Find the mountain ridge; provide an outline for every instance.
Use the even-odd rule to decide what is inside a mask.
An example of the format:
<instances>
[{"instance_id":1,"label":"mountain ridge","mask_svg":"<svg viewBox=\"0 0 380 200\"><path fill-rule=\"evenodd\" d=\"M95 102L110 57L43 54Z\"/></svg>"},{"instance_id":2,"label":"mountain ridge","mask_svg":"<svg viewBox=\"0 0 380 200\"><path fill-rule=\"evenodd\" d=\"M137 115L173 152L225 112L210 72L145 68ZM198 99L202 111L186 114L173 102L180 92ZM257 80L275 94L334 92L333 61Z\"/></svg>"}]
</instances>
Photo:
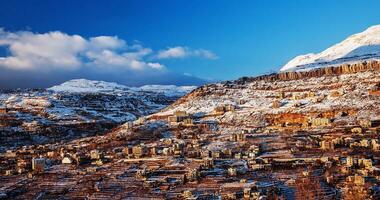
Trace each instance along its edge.
<instances>
[{"instance_id":1,"label":"mountain ridge","mask_svg":"<svg viewBox=\"0 0 380 200\"><path fill-rule=\"evenodd\" d=\"M379 60L380 58L380 25L376 25L368 28L364 31L350 36L341 42L334 45L319 53L310 53L302 55L297 56L291 60L280 69L281 72L288 71L303 71L312 69L317 68L329 66L334 66L353 63L358 61Z\"/></svg>"},{"instance_id":2,"label":"mountain ridge","mask_svg":"<svg viewBox=\"0 0 380 200\"><path fill-rule=\"evenodd\" d=\"M181 96L195 89L197 86L187 86L165 85L146 85L139 87L131 87L113 82L100 81L96 80L80 79L72 79L61 84L47 88L47 90L59 93L65 92L70 93L131 93L146 92L150 92L161 93L166 96Z\"/></svg>"}]
</instances>

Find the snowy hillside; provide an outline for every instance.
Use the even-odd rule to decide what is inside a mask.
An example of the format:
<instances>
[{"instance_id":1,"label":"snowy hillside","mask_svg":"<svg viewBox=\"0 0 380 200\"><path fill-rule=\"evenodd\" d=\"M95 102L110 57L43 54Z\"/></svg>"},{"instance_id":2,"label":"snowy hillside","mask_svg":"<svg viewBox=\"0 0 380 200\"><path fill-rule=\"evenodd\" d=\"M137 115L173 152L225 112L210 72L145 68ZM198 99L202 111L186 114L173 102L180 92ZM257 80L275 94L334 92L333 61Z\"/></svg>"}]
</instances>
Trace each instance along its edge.
<instances>
[{"instance_id":1,"label":"snowy hillside","mask_svg":"<svg viewBox=\"0 0 380 200\"><path fill-rule=\"evenodd\" d=\"M380 25L376 25L369 28L363 32L353 35L349 37L340 43L336 44L322 52L317 54L311 53L305 55L301 55L296 57L283 66L280 71L293 71L308 70L321 67L338 65L346 63L351 63L359 60L363 61L368 60L380 59Z\"/></svg>"}]
</instances>

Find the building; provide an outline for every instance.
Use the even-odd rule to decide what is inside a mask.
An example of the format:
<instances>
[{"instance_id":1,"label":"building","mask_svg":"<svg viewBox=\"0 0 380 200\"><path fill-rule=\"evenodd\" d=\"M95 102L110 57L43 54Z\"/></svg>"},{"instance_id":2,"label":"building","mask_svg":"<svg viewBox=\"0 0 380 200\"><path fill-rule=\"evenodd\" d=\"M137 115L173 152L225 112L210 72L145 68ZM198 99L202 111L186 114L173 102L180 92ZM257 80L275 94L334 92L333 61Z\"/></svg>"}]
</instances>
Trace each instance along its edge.
<instances>
[{"instance_id":1,"label":"building","mask_svg":"<svg viewBox=\"0 0 380 200\"><path fill-rule=\"evenodd\" d=\"M362 132L362 128L358 127L354 127L356 128L352 128L351 131L352 133L361 134Z\"/></svg>"},{"instance_id":2,"label":"building","mask_svg":"<svg viewBox=\"0 0 380 200\"><path fill-rule=\"evenodd\" d=\"M7 114L8 113L8 109L5 107L0 107L0 114Z\"/></svg>"},{"instance_id":3,"label":"building","mask_svg":"<svg viewBox=\"0 0 380 200\"><path fill-rule=\"evenodd\" d=\"M168 118L168 122L172 123L176 123L184 121L184 120L189 118L189 114L186 113L186 111L175 111L172 116L169 116Z\"/></svg>"},{"instance_id":4,"label":"building","mask_svg":"<svg viewBox=\"0 0 380 200\"><path fill-rule=\"evenodd\" d=\"M226 112L231 112L235 111L236 107L235 106L231 104L226 104L228 105L221 105L214 108L214 114L217 115L222 115Z\"/></svg>"},{"instance_id":5,"label":"building","mask_svg":"<svg viewBox=\"0 0 380 200\"><path fill-rule=\"evenodd\" d=\"M350 156L349 155L346 159L346 164L348 167L352 167L357 164L357 159L354 158Z\"/></svg>"},{"instance_id":6,"label":"building","mask_svg":"<svg viewBox=\"0 0 380 200\"><path fill-rule=\"evenodd\" d=\"M331 95L329 96L334 98L342 96L342 94L338 91L333 91L329 94Z\"/></svg>"},{"instance_id":7,"label":"building","mask_svg":"<svg viewBox=\"0 0 380 200\"><path fill-rule=\"evenodd\" d=\"M327 118L314 118L310 120L311 125L314 127L316 127L329 126L331 122L331 120Z\"/></svg>"},{"instance_id":8,"label":"building","mask_svg":"<svg viewBox=\"0 0 380 200\"><path fill-rule=\"evenodd\" d=\"M91 150L90 155L91 159L95 160L100 159L100 155L99 151L95 149L96 150Z\"/></svg>"},{"instance_id":9,"label":"building","mask_svg":"<svg viewBox=\"0 0 380 200\"><path fill-rule=\"evenodd\" d=\"M276 100L272 102L272 108L277 108L281 107L281 105L280 101Z\"/></svg>"},{"instance_id":10,"label":"building","mask_svg":"<svg viewBox=\"0 0 380 200\"><path fill-rule=\"evenodd\" d=\"M380 119L374 119L370 120L362 120L360 121L360 125L366 128L376 127L380 126Z\"/></svg>"},{"instance_id":11,"label":"building","mask_svg":"<svg viewBox=\"0 0 380 200\"><path fill-rule=\"evenodd\" d=\"M194 124L194 123L193 119L187 118L183 120L183 124L186 126L193 126Z\"/></svg>"},{"instance_id":12,"label":"building","mask_svg":"<svg viewBox=\"0 0 380 200\"><path fill-rule=\"evenodd\" d=\"M239 99L237 102L237 104L242 105L246 103L246 100L242 99Z\"/></svg>"},{"instance_id":13,"label":"building","mask_svg":"<svg viewBox=\"0 0 380 200\"><path fill-rule=\"evenodd\" d=\"M36 171L37 172L43 172L45 169L45 158L33 158L32 161L32 170Z\"/></svg>"},{"instance_id":14,"label":"building","mask_svg":"<svg viewBox=\"0 0 380 200\"><path fill-rule=\"evenodd\" d=\"M286 97L286 93L284 92L279 92L277 96L278 98L282 99Z\"/></svg>"},{"instance_id":15,"label":"building","mask_svg":"<svg viewBox=\"0 0 380 200\"><path fill-rule=\"evenodd\" d=\"M228 168L228 175L231 176L236 176L237 174L237 169L235 167L232 167Z\"/></svg>"},{"instance_id":16,"label":"building","mask_svg":"<svg viewBox=\"0 0 380 200\"><path fill-rule=\"evenodd\" d=\"M369 147L370 145L370 141L366 139L362 139L360 142L360 146L365 147Z\"/></svg>"},{"instance_id":17,"label":"building","mask_svg":"<svg viewBox=\"0 0 380 200\"><path fill-rule=\"evenodd\" d=\"M214 108L214 114L219 115L221 115L225 113L225 111L224 106L218 106Z\"/></svg>"},{"instance_id":18,"label":"building","mask_svg":"<svg viewBox=\"0 0 380 200\"><path fill-rule=\"evenodd\" d=\"M235 111L235 106L231 104L227 104L229 105L225 105L225 111L227 112L231 112Z\"/></svg>"},{"instance_id":19,"label":"building","mask_svg":"<svg viewBox=\"0 0 380 200\"><path fill-rule=\"evenodd\" d=\"M64 157L62 160L62 164L72 164L72 159L69 157Z\"/></svg>"},{"instance_id":20,"label":"building","mask_svg":"<svg viewBox=\"0 0 380 200\"><path fill-rule=\"evenodd\" d=\"M321 141L321 149L324 150L334 150L335 146L334 147L334 142L332 141L327 141L323 140L325 141Z\"/></svg>"},{"instance_id":21,"label":"building","mask_svg":"<svg viewBox=\"0 0 380 200\"><path fill-rule=\"evenodd\" d=\"M133 128L133 124L134 125L132 121L128 121L125 125L127 129L129 129Z\"/></svg>"},{"instance_id":22,"label":"building","mask_svg":"<svg viewBox=\"0 0 380 200\"><path fill-rule=\"evenodd\" d=\"M372 160L371 159L367 159L361 158L363 159L359 159L358 162L359 166L369 169L371 169L373 167L372 162Z\"/></svg>"},{"instance_id":23,"label":"building","mask_svg":"<svg viewBox=\"0 0 380 200\"><path fill-rule=\"evenodd\" d=\"M138 145L133 147L132 148L132 155L133 153L134 157L139 158L145 156L147 154L147 150L146 146L142 145Z\"/></svg>"},{"instance_id":24,"label":"building","mask_svg":"<svg viewBox=\"0 0 380 200\"><path fill-rule=\"evenodd\" d=\"M141 125L145 123L146 119L145 117L141 117L136 120L134 122L135 125Z\"/></svg>"}]
</instances>

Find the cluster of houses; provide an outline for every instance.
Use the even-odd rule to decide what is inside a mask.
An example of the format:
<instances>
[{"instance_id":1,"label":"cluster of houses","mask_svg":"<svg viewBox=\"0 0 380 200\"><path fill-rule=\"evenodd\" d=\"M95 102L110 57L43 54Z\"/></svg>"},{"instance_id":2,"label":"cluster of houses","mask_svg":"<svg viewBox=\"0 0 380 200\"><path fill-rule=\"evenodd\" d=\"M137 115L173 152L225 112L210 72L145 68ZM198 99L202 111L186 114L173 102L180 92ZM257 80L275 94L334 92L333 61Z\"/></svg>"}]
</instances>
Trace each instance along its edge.
<instances>
[{"instance_id":1,"label":"cluster of houses","mask_svg":"<svg viewBox=\"0 0 380 200\"><path fill-rule=\"evenodd\" d=\"M298 181L294 177L312 174L312 171L306 171L302 174L294 174L290 177L287 173L295 169L304 170L309 166L327 173L319 176L318 180L326 183L325 194L337 197L343 195L336 191L343 191L350 185L374 189L380 182L380 157L376 156L380 149L379 139L376 135L380 124L378 120L362 120L355 125L337 127L334 123L333 114L310 115L289 113L270 116L267 127L232 127L214 122L209 117L235 111L236 107L232 105L216 106L212 113L203 117L195 116L179 110L159 120L147 118L141 118L125 124L122 130L116 130L105 136L85 138L66 144L35 145L6 151L0 154L0 171L4 177L13 177L26 176L29 181L46 173L52 176L52 171L61 169L66 173L78 174L89 177L108 172L113 177L106 183L112 185L125 180L139 184L150 197L157 195L169 199L262 199L276 197L288 198L294 191ZM104 188L101 178L97 183L88 187L96 194L110 194L117 191ZM282 128L289 128L296 124L302 124L294 132L280 135ZM127 194L133 190L125 184L117 190ZM195 185L200 185L210 189L200 191ZM265 175L276 170L276 176L270 177ZM6 194L13 194L13 191L5 191ZM258 181L256 176L263 176ZM302 128L310 132L305 133ZM368 153L363 156L363 151Z\"/></svg>"}]
</instances>

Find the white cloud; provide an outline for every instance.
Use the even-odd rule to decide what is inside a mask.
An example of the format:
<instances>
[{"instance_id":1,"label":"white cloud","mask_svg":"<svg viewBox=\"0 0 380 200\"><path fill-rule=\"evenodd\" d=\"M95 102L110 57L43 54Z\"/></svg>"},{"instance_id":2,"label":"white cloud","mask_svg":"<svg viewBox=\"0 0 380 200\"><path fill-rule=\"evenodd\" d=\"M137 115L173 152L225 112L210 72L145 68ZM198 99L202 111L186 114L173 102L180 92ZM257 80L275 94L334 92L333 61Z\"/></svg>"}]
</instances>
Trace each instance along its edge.
<instances>
[{"instance_id":1,"label":"white cloud","mask_svg":"<svg viewBox=\"0 0 380 200\"><path fill-rule=\"evenodd\" d=\"M1 31L0 34L0 46L7 46L11 55L7 57L0 57L0 66L13 69L32 69L39 66L62 67L70 69L76 68L81 65L81 61L77 55L86 49L87 41L80 36L76 35L69 36L69 35L59 32L53 32L42 34L34 34L30 32L22 32L12 33Z\"/></svg>"},{"instance_id":2,"label":"white cloud","mask_svg":"<svg viewBox=\"0 0 380 200\"><path fill-rule=\"evenodd\" d=\"M86 39L78 35L70 35L57 31L40 34L27 31L17 32L7 32L0 28L0 47L6 47L11 55L4 57L0 57L0 67L15 70L51 70L56 69L71 70L85 67L112 68L117 67L132 70L143 70L147 69L160 70L164 68L163 64L156 63L152 63L144 61L144 57L152 53L151 48L145 48L140 45L133 45L129 48L125 41L115 36L99 36Z\"/></svg>"},{"instance_id":3,"label":"white cloud","mask_svg":"<svg viewBox=\"0 0 380 200\"><path fill-rule=\"evenodd\" d=\"M218 57L212 52L208 50L202 49L196 49L194 50L187 47L184 47L178 46L176 47L171 47L164 50L159 51L156 57L159 59L181 58L190 57L200 57L208 59L218 59Z\"/></svg>"},{"instance_id":4,"label":"white cloud","mask_svg":"<svg viewBox=\"0 0 380 200\"><path fill-rule=\"evenodd\" d=\"M165 67L159 63L148 63L148 67L149 66L154 69L162 69Z\"/></svg>"},{"instance_id":5,"label":"white cloud","mask_svg":"<svg viewBox=\"0 0 380 200\"><path fill-rule=\"evenodd\" d=\"M198 50L195 50L191 53L195 56L202 57L209 59L218 59L218 57L212 52L208 50L200 49L196 49Z\"/></svg>"},{"instance_id":6,"label":"white cloud","mask_svg":"<svg viewBox=\"0 0 380 200\"><path fill-rule=\"evenodd\" d=\"M177 46L179 47L175 47L169 48L166 50L162 50L158 53L157 57L161 59L174 58L182 58L187 56L187 50L183 47Z\"/></svg>"},{"instance_id":7,"label":"white cloud","mask_svg":"<svg viewBox=\"0 0 380 200\"><path fill-rule=\"evenodd\" d=\"M103 48L116 49L121 48L126 46L126 42L123 40L117 38L119 37L115 36L111 37L112 36L97 36L99 37L94 37L90 38L90 43L96 48Z\"/></svg>"},{"instance_id":8,"label":"white cloud","mask_svg":"<svg viewBox=\"0 0 380 200\"><path fill-rule=\"evenodd\" d=\"M110 72L121 73L119 70L126 70L130 72L134 71L154 73L166 71L164 65L157 61L161 59L195 57L200 57L208 59L217 59L217 57L213 52L203 49L194 49L178 46L155 52L151 48L145 47L139 42L134 42L130 44L116 36L101 36L86 38L79 35L71 35L58 31L43 33L37 33L26 31L10 32L0 28L0 48L6 48L7 55L0 55L0 69L15 71L38 72L42 71L50 73L65 71L69 72L84 71L87 73L94 71L101 73L106 71Z\"/></svg>"}]
</instances>

